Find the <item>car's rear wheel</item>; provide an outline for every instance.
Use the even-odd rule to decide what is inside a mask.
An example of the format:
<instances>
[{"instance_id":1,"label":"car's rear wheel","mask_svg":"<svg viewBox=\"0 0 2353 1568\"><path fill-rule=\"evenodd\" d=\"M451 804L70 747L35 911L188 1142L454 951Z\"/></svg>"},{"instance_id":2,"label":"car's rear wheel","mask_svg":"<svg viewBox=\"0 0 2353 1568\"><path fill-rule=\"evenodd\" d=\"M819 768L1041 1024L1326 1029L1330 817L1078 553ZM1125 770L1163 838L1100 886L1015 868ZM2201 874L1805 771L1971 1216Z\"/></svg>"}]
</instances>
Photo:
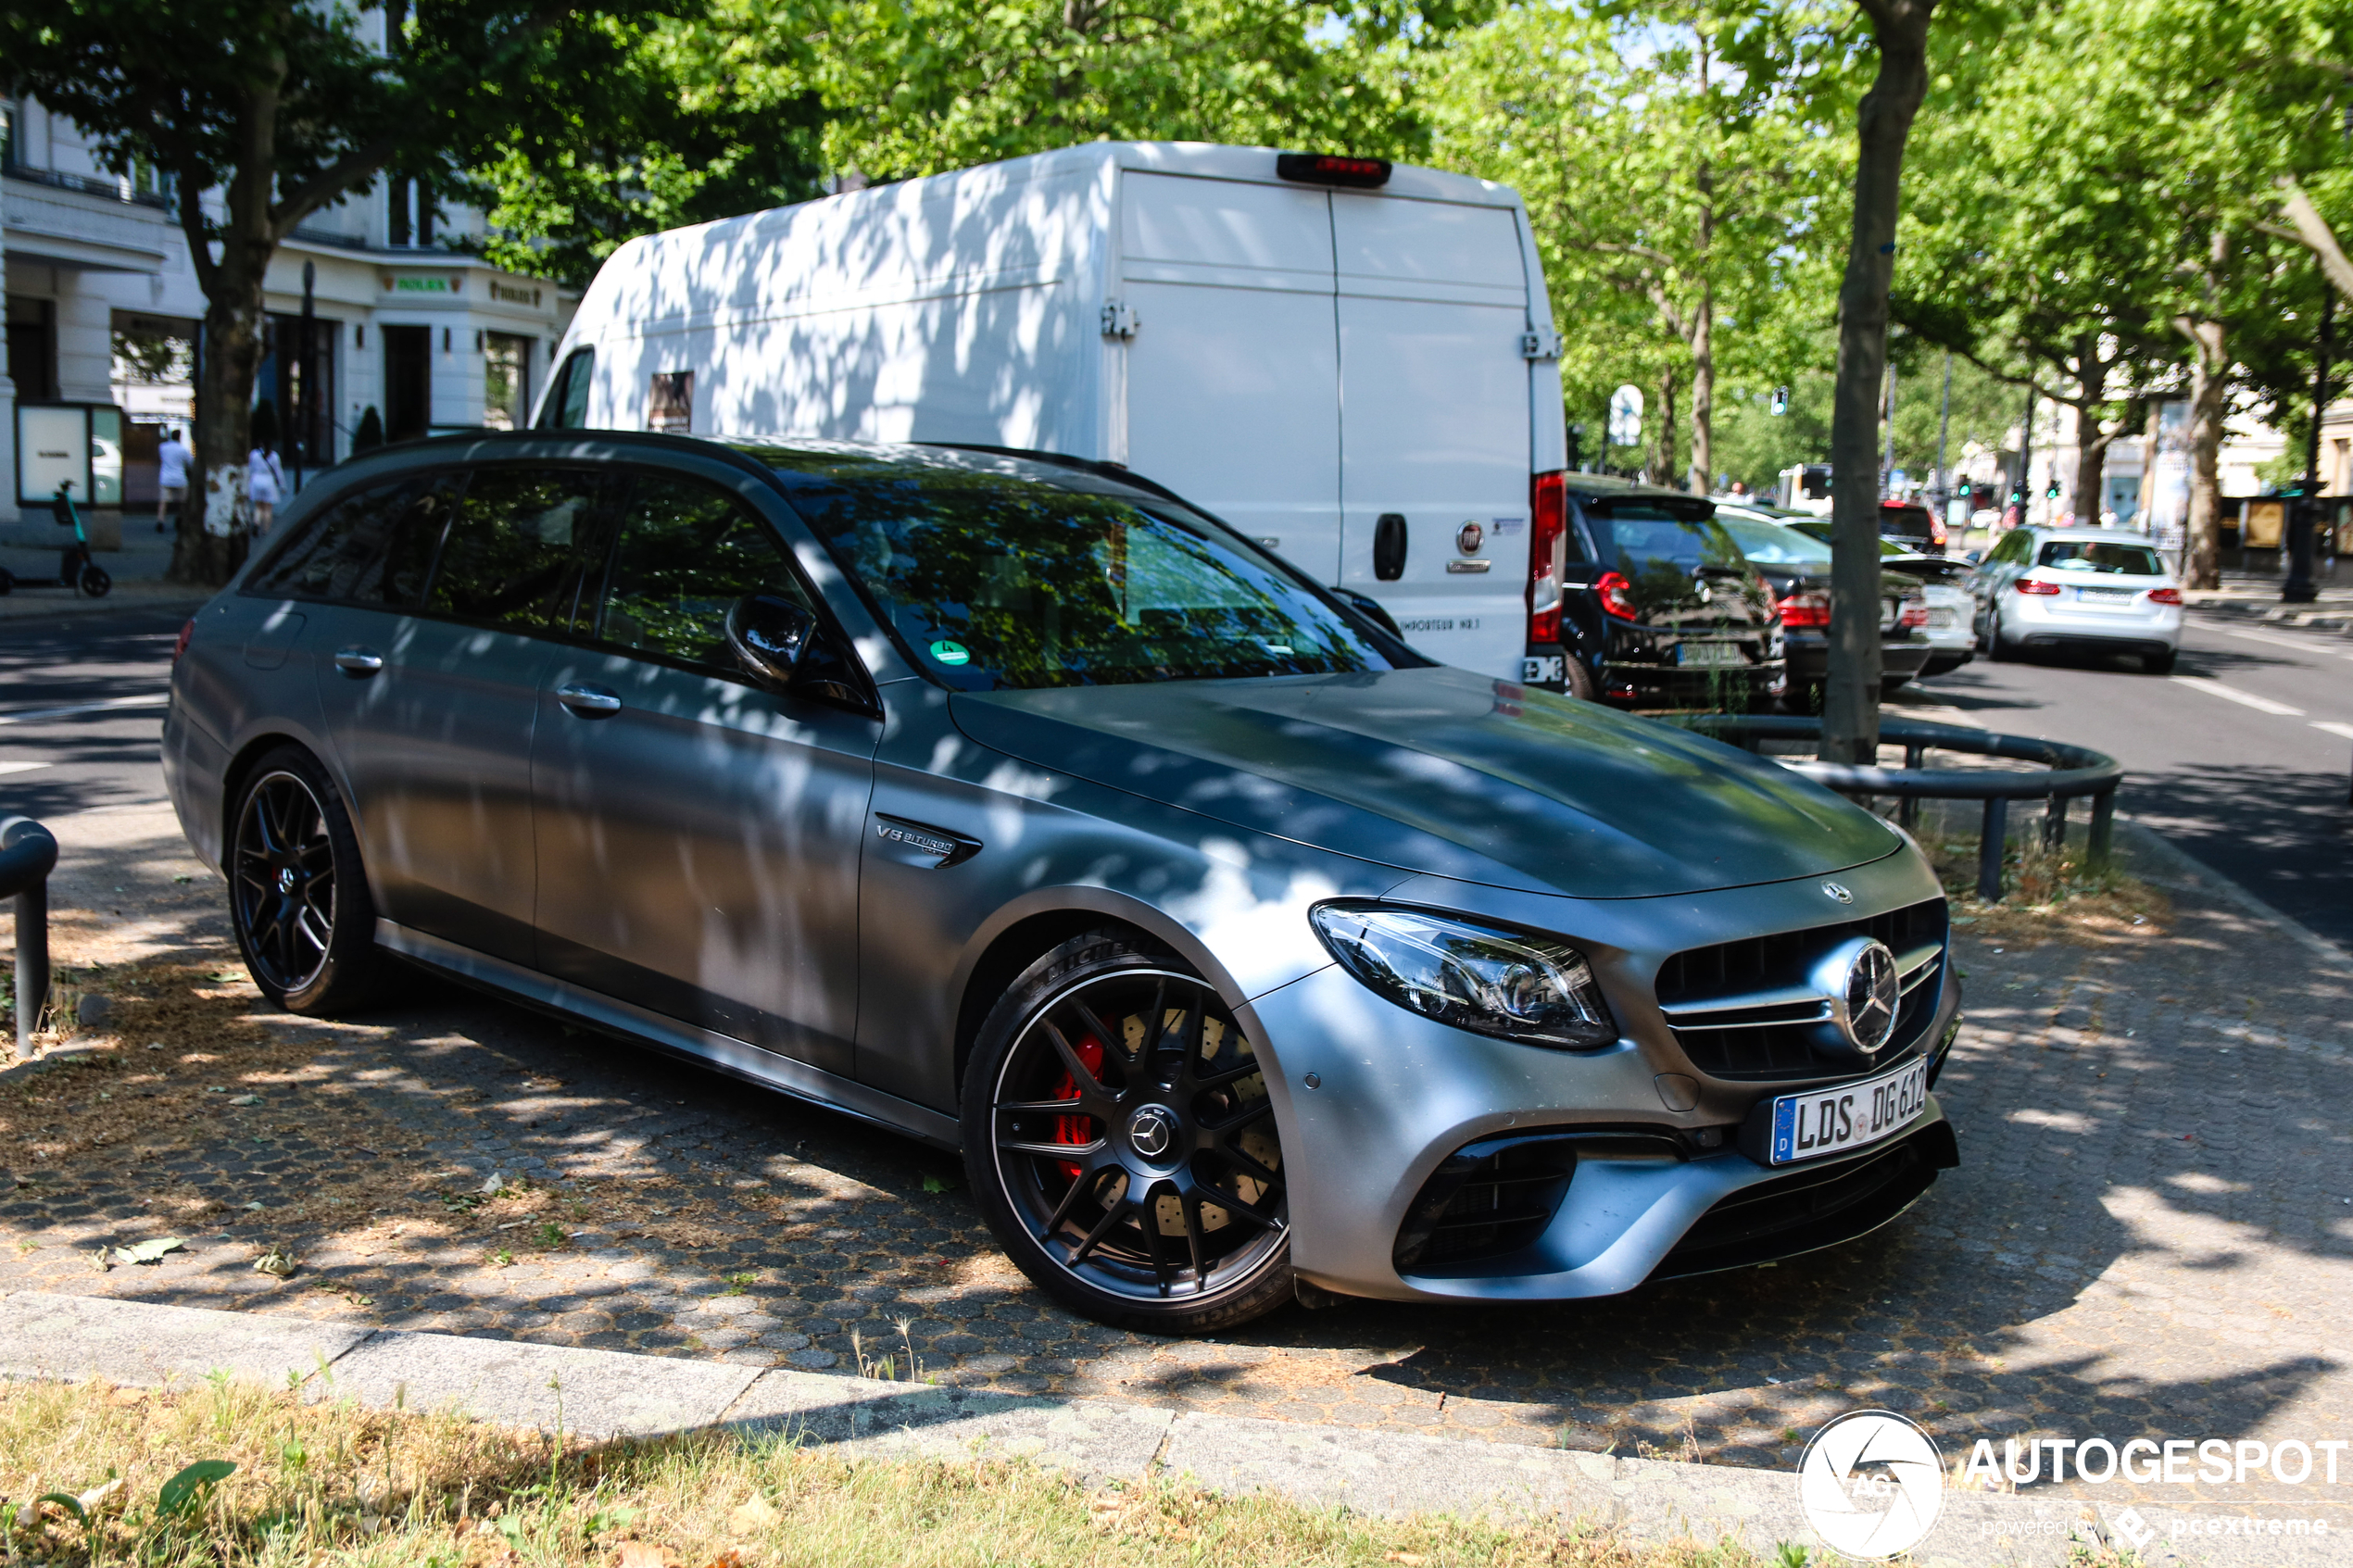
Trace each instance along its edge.
<instances>
[{"instance_id":1,"label":"car's rear wheel","mask_svg":"<svg viewBox=\"0 0 2353 1568\"><path fill-rule=\"evenodd\" d=\"M982 1210L1015 1263L1044 1290L1076 1311L1122 1326L1165 1334L1208 1333L1255 1318L1291 1299L1286 1170L1259 1054L1215 990L1172 956L1132 935L1097 931L1068 941L1030 966L994 1009L981 1029L964 1082L963 1138L967 1168Z\"/></svg>"},{"instance_id":2,"label":"car's rear wheel","mask_svg":"<svg viewBox=\"0 0 2353 1568\"><path fill-rule=\"evenodd\" d=\"M1989 633L1987 639L1987 650L1990 659L1998 662L2016 662L2025 658L2025 650L2022 645L2011 642L2005 637L2000 610L1996 609L1989 613Z\"/></svg>"},{"instance_id":3,"label":"car's rear wheel","mask_svg":"<svg viewBox=\"0 0 2353 1568\"><path fill-rule=\"evenodd\" d=\"M327 1014L359 1005L373 996L384 960L373 939L374 914L354 833L339 794L316 759L297 747L285 746L266 755L245 779L232 822L228 863L232 922L242 955L257 985L275 1004L296 1013Z\"/></svg>"}]
</instances>

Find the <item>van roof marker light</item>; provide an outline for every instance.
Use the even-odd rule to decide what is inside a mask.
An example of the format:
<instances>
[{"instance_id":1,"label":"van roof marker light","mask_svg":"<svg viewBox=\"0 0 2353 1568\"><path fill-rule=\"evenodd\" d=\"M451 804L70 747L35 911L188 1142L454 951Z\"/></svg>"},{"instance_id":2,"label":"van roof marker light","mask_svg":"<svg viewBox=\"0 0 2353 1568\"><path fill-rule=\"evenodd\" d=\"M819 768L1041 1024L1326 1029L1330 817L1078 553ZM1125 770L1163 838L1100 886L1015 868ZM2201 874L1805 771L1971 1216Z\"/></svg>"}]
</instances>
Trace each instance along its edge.
<instances>
[{"instance_id":1,"label":"van roof marker light","mask_svg":"<svg viewBox=\"0 0 2353 1568\"><path fill-rule=\"evenodd\" d=\"M1277 174L1288 181L1352 188L1378 188L1387 184L1393 169L1390 160L1353 157L1332 155L1283 153L1277 156Z\"/></svg>"}]
</instances>

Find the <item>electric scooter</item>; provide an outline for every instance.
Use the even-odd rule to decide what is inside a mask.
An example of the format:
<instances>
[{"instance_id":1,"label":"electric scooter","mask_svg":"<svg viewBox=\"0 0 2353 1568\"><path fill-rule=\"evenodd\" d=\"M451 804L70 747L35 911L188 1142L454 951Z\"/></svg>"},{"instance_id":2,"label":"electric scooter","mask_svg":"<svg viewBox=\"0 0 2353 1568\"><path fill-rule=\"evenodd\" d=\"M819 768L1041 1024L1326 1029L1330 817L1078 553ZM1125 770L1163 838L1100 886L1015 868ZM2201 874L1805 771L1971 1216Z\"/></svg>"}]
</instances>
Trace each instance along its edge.
<instances>
[{"instance_id":1,"label":"electric scooter","mask_svg":"<svg viewBox=\"0 0 2353 1568\"><path fill-rule=\"evenodd\" d=\"M93 598L104 597L111 589L111 575L93 559L86 532L69 494L73 482L60 483L52 505L53 516L58 526L71 526L75 534L74 543L62 550L59 574L54 582L16 578L4 568L0 568L0 595L19 587L62 587Z\"/></svg>"}]
</instances>

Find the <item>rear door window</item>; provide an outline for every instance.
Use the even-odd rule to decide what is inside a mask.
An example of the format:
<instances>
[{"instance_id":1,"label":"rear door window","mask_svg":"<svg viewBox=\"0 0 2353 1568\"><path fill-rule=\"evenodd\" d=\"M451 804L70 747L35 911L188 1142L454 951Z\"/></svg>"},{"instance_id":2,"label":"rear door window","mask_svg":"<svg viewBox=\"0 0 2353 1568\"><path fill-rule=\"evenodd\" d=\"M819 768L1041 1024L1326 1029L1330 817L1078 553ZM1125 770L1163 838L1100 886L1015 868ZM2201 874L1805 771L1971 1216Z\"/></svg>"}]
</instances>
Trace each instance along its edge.
<instances>
[{"instance_id":1,"label":"rear door window","mask_svg":"<svg viewBox=\"0 0 2353 1568\"><path fill-rule=\"evenodd\" d=\"M457 470L427 470L372 485L332 505L246 583L246 591L266 596L326 600L399 609L414 608L422 602L429 569L464 482Z\"/></svg>"},{"instance_id":2,"label":"rear door window","mask_svg":"<svg viewBox=\"0 0 2353 1568\"><path fill-rule=\"evenodd\" d=\"M2078 540L2055 540L2046 542L2040 551L2039 564L2064 571L2110 575L2160 576L2164 570L2155 549L2145 545Z\"/></svg>"},{"instance_id":3,"label":"rear door window","mask_svg":"<svg viewBox=\"0 0 2353 1568\"><path fill-rule=\"evenodd\" d=\"M584 559L601 557L613 479L610 470L503 466L478 470L464 494L433 577L426 609L442 615L531 633L564 633L571 624Z\"/></svg>"}]
</instances>

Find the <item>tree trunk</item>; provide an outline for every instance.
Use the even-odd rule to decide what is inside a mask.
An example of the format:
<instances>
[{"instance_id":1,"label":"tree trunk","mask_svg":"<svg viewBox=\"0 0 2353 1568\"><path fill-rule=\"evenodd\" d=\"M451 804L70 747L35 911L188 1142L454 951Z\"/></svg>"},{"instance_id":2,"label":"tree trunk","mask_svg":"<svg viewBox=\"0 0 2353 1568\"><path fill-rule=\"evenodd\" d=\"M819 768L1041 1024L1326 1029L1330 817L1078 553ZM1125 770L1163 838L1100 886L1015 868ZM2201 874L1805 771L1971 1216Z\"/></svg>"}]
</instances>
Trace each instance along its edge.
<instances>
[{"instance_id":1,"label":"tree trunk","mask_svg":"<svg viewBox=\"0 0 2353 1568\"><path fill-rule=\"evenodd\" d=\"M2098 526L2103 516L2104 461L2114 433L2102 433L2096 409L2104 401L2108 366L2097 358L2097 344L2088 333L2078 341L2077 360L2080 398L2076 405L2078 459L2071 502L2078 526Z\"/></svg>"},{"instance_id":2,"label":"tree trunk","mask_svg":"<svg viewBox=\"0 0 2353 1568\"><path fill-rule=\"evenodd\" d=\"M1674 367L1670 364L1662 370L1660 377L1659 445L1654 472L1654 482L1662 485L1672 485L1676 470L1675 434L1676 418L1676 382Z\"/></svg>"},{"instance_id":3,"label":"tree trunk","mask_svg":"<svg viewBox=\"0 0 2353 1568\"><path fill-rule=\"evenodd\" d=\"M1712 415L1715 371L1712 345L1712 286L1704 281L1694 316L1691 343L1694 372L1692 391L1691 440L1688 488L1696 495L1708 495L1713 487L1712 445Z\"/></svg>"},{"instance_id":4,"label":"tree trunk","mask_svg":"<svg viewBox=\"0 0 2353 1568\"><path fill-rule=\"evenodd\" d=\"M1857 107L1858 152L1850 248L1839 297L1839 334L1831 441L1833 521L1832 619L1820 757L1824 759L1867 765L1876 762L1881 690L1878 408L1886 358L1888 314L1906 141L1928 84L1924 53L1935 0L1861 0L1872 24L1881 59L1873 84Z\"/></svg>"},{"instance_id":5,"label":"tree trunk","mask_svg":"<svg viewBox=\"0 0 2353 1568\"><path fill-rule=\"evenodd\" d=\"M2195 345L2185 436L2189 458L2189 491L2186 527L2186 586L2204 589L2219 587L2219 524L2221 510L2219 452L2223 436L2224 407L2230 371L2223 324L2216 320L2204 320L2181 326Z\"/></svg>"},{"instance_id":6,"label":"tree trunk","mask_svg":"<svg viewBox=\"0 0 2353 1568\"><path fill-rule=\"evenodd\" d=\"M2152 530L2158 464L2162 431L2163 397L2147 398L2143 445L2142 468L2135 518L2136 525L2145 532Z\"/></svg>"},{"instance_id":7,"label":"tree trunk","mask_svg":"<svg viewBox=\"0 0 2353 1568\"><path fill-rule=\"evenodd\" d=\"M217 585L226 582L232 569L232 543L248 510L245 504L252 391L262 350L263 296L259 274L254 275L244 308L217 299L208 304L203 323L204 358L197 392L194 445L197 469L182 515L170 575L176 582Z\"/></svg>"}]
</instances>

